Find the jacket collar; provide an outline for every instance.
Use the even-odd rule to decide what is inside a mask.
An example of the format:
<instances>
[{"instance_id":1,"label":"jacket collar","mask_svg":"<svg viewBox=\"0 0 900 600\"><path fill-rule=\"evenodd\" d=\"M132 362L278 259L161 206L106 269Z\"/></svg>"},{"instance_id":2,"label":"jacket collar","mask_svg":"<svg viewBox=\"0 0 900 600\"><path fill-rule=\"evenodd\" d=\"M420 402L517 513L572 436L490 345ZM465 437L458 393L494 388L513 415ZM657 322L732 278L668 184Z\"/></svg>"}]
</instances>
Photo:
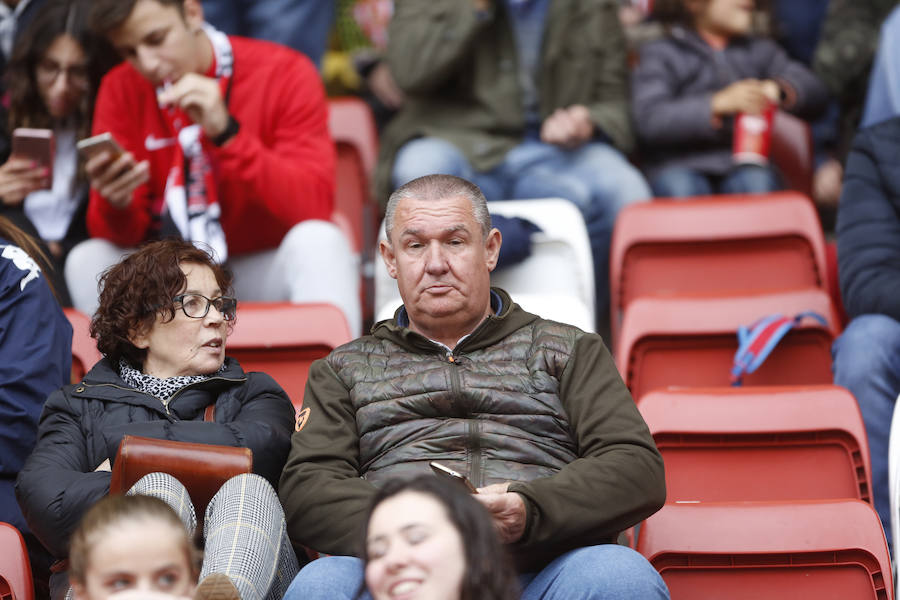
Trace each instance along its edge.
<instances>
[{"instance_id":1,"label":"jacket collar","mask_svg":"<svg viewBox=\"0 0 900 600\"><path fill-rule=\"evenodd\" d=\"M473 351L488 347L502 340L515 331L537 319L536 315L526 312L513 302L509 294L500 288L491 288L492 295L495 293L500 303L500 311L485 318L476 329L463 340L454 350L454 354ZM402 322L401 316L405 316L405 308L401 306L392 319L381 321L373 327L372 334L377 338L393 341L408 351L423 353L446 353L445 347L400 324Z\"/></svg>"}]
</instances>

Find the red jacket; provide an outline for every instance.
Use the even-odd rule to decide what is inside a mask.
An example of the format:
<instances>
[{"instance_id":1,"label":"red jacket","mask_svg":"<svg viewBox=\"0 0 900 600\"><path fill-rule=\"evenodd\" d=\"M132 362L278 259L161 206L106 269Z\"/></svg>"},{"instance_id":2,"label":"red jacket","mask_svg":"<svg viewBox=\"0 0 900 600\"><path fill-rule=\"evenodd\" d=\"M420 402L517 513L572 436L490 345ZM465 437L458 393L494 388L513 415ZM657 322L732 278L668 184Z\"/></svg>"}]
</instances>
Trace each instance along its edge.
<instances>
[{"instance_id":1,"label":"red jacket","mask_svg":"<svg viewBox=\"0 0 900 600\"><path fill-rule=\"evenodd\" d=\"M334 195L335 149L328 130L326 97L317 70L306 57L276 44L230 36L234 57L234 74L227 110L240 124L239 132L221 149L207 140L203 141L213 160L222 212L221 221L231 255L274 248L293 225L307 219L330 219ZM150 181L136 190L129 207L118 210L92 189L87 217L90 236L105 238L121 246L132 246L157 236L167 176L175 161L173 139L173 133L158 105L154 87L126 62L111 70L103 80L97 98L93 126L94 134L108 131L138 160L150 160Z\"/></svg>"}]
</instances>

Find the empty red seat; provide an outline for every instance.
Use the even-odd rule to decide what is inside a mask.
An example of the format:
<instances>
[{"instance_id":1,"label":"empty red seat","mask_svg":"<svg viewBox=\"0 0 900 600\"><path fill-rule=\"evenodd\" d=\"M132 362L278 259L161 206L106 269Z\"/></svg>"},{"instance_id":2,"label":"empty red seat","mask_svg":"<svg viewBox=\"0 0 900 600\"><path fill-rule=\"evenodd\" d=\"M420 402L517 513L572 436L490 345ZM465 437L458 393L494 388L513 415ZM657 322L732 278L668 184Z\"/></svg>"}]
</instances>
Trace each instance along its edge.
<instances>
[{"instance_id":1,"label":"empty red seat","mask_svg":"<svg viewBox=\"0 0 900 600\"><path fill-rule=\"evenodd\" d=\"M813 311L824 317L828 325L823 326L813 319L807 319L787 334L757 371L743 377L744 385L832 384L830 347L836 331L834 312L829 295L819 288L773 294L658 298L654 297L638 298L626 310L616 354L617 365L636 400L651 390L674 386L728 386L735 352L738 348L737 333L739 326L749 326L766 315L779 314L790 317L806 311Z\"/></svg>"},{"instance_id":2,"label":"empty red seat","mask_svg":"<svg viewBox=\"0 0 900 600\"><path fill-rule=\"evenodd\" d=\"M672 600L760 600L808 600L893 599L891 567L886 543L878 516L868 504L858 500L814 500L791 502L705 503L667 504L641 526L637 548L661 574L669 589Z\"/></svg>"},{"instance_id":3,"label":"empty red seat","mask_svg":"<svg viewBox=\"0 0 900 600\"><path fill-rule=\"evenodd\" d=\"M80 381L84 376L103 356L96 347L96 342L90 335L90 318L83 313L73 308L64 308L64 313L69 321L73 328L71 382L75 383Z\"/></svg>"},{"instance_id":4,"label":"empty red seat","mask_svg":"<svg viewBox=\"0 0 900 600\"><path fill-rule=\"evenodd\" d=\"M775 113L772 130L771 149L771 159L783 176L785 185L790 189L811 196L814 170L814 148L810 125L805 121L789 113L780 110Z\"/></svg>"},{"instance_id":5,"label":"empty red seat","mask_svg":"<svg viewBox=\"0 0 900 600\"><path fill-rule=\"evenodd\" d=\"M844 387L828 386L749 387L743 388L673 388L650 392L642 397L638 406L665 461L667 501L720 501L852 498L871 501L869 454L864 426L855 398Z\"/></svg>"},{"instance_id":6,"label":"empty red seat","mask_svg":"<svg viewBox=\"0 0 900 600\"><path fill-rule=\"evenodd\" d=\"M611 244L611 324L615 343L619 342L618 334L624 310L636 298L651 295L671 296L688 293L714 293L759 292L813 288L826 288L826 265L823 233L812 202L798 192L780 192L766 195L700 197L675 201L662 201L632 205L624 209L618 216Z\"/></svg>"},{"instance_id":7,"label":"empty red seat","mask_svg":"<svg viewBox=\"0 0 900 600\"><path fill-rule=\"evenodd\" d=\"M245 371L262 371L272 376L286 391L297 410L301 407L305 385L310 364L315 360L325 356L338 346L351 340L348 324L341 310L331 304L321 303L298 304L284 303L264 303L242 302L239 306L233 333L228 337L226 354L237 359Z\"/></svg>"},{"instance_id":8,"label":"empty red seat","mask_svg":"<svg viewBox=\"0 0 900 600\"><path fill-rule=\"evenodd\" d=\"M4 522L0 522L0 577L7 581L16 600L34 600L34 594L31 568L24 540L20 532L13 526Z\"/></svg>"}]
</instances>

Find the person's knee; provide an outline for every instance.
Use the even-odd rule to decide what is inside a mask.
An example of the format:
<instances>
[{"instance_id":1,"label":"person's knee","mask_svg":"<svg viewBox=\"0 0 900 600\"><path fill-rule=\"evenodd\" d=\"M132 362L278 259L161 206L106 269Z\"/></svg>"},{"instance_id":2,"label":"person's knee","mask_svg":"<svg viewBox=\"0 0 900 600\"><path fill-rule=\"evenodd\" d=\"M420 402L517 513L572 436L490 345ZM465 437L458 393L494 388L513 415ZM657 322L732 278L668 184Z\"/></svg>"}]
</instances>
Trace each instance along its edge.
<instances>
[{"instance_id":1,"label":"person's knee","mask_svg":"<svg viewBox=\"0 0 900 600\"><path fill-rule=\"evenodd\" d=\"M439 138L424 137L411 140L402 146L396 156L392 172L392 179L394 187L398 187L412 180L425 175L436 173L448 174L472 180L472 168L461 152L452 144Z\"/></svg>"},{"instance_id":2,"label":"person's knee","mask_svg":"<svg viewBox=\"0 0 900 600\"><path fill-rule=\"evenodd\" d=\"M709 182L704 174L683 168L670 168L662 171L652 179L652 188L655 195L661 197L676 197L681 198L708 194L712 191Z\"/></svg>"},{"instance_id":3,"label":"person's knee","mask_svg":"<svg viewBox=\"0 0 900 600\"><path fill-rule=\"evenodd\" d=\"M72 249L67 257L64 268L64 275L75 308L90 315L96 310L98 303L98 282L100 274L107 268L122 258L129 250L118 246L107 240L98 238L92 238L79 243Z\"/></svg>"},{"instance_id":4,"label":"person's knee","mask_svg":"<svg viewBox=\"0 0 900 600\"><path fill-rule=\"evenodd\" d=\"M742 165L735 168L723 181L721 187L722 193L764 193L778 190L782 187L779 178L776 173L771 167L758 165Z\"/></svg>"},{"instance_id":5,"label":"person's knee","mask_svg":"<svg viewBox=\"0 0 900 600\"><path fill-rule=\"evenodd\" d=\"M557 560L562 562L562 567L556 576L554 587L560 590L566 590L568 595L574 598L630 598L641 599L668 598L668 591L660 575L644 557L629 547L612 544L605 544L581 548L570 552Z\"/></svg>"},{"instance_id":6,"label":"person's knee","mask_svg":"<svg viewBox=\"0 0 900 600\"><path fill-rule=\"evenodd\" d=\"M355 598L363 579L363 565L361 559L345 556L331 556L317 559L304 566L294 579L284 596L285 600L304 600L308 598L329 598L338 600Z\"/></svg>"},{"instance_id":7,"label":"person's knee","mask_svg":"<svg viewBox=\"0 0 900 600\"><path fill-rule=\"evenodd\" d=\"M332 222L321 220L307 220L296 224L287 232L279 245L279 250L284 250L294 256L305 257L317 261L321 259L323 252L329 255L341 254L352 255L353 253L350 241L341 229Z\"/></svg>"},{"instance_id":8,"label":"person's knee","mask_svg":"<svg viewBox=\"0 0 900 600\"><path fill-rule=\"evenodd\" d=\"M854 318L835 342L833 347L835 380L838 384L852 389L855 384L879 374L900 377L900 373L894 373L898 368L900 360L900 323L892 318L882 314L868 314Z\"/></svg>"}]
</instances>

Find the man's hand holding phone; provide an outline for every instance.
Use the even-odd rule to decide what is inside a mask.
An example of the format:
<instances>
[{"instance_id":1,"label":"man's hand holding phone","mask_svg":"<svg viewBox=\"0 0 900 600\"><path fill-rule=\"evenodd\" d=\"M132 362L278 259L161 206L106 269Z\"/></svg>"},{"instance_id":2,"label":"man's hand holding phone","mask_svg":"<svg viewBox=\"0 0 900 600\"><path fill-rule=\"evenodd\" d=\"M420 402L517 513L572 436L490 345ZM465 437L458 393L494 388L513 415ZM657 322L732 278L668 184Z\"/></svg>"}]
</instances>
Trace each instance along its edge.
<instances>
[{"instance_id":1,"label":"man's hand holding phone","mask_svg":"<svg viewBox=\"0 0 900 600\"><path fill-rule=\"evenodd\" d=\"M125 208L130 204L134 191L149 180L149 161L137 162L131 153L122 151L114 141L109 142L84 143L93 140L101 140L101 135L81 142L79 147L83 154L88 157L85 167L91 186L112 205L118 208ZM110 136L102 134L104 140L112 140Z\"/></svg>"},{"instance_id":2,"label":"man's hand holding phone","mask_svg":"<svg viewBox=\"0 0 900 600\"><path fill-rule=\"evenodd\" d=\"M527 514L523 497L517 493L508 491L508 482L478 488L478 494L474 496L488 509L501 542L508 544L517 542L524 535Z\"/></svg>"}]
</instances>

